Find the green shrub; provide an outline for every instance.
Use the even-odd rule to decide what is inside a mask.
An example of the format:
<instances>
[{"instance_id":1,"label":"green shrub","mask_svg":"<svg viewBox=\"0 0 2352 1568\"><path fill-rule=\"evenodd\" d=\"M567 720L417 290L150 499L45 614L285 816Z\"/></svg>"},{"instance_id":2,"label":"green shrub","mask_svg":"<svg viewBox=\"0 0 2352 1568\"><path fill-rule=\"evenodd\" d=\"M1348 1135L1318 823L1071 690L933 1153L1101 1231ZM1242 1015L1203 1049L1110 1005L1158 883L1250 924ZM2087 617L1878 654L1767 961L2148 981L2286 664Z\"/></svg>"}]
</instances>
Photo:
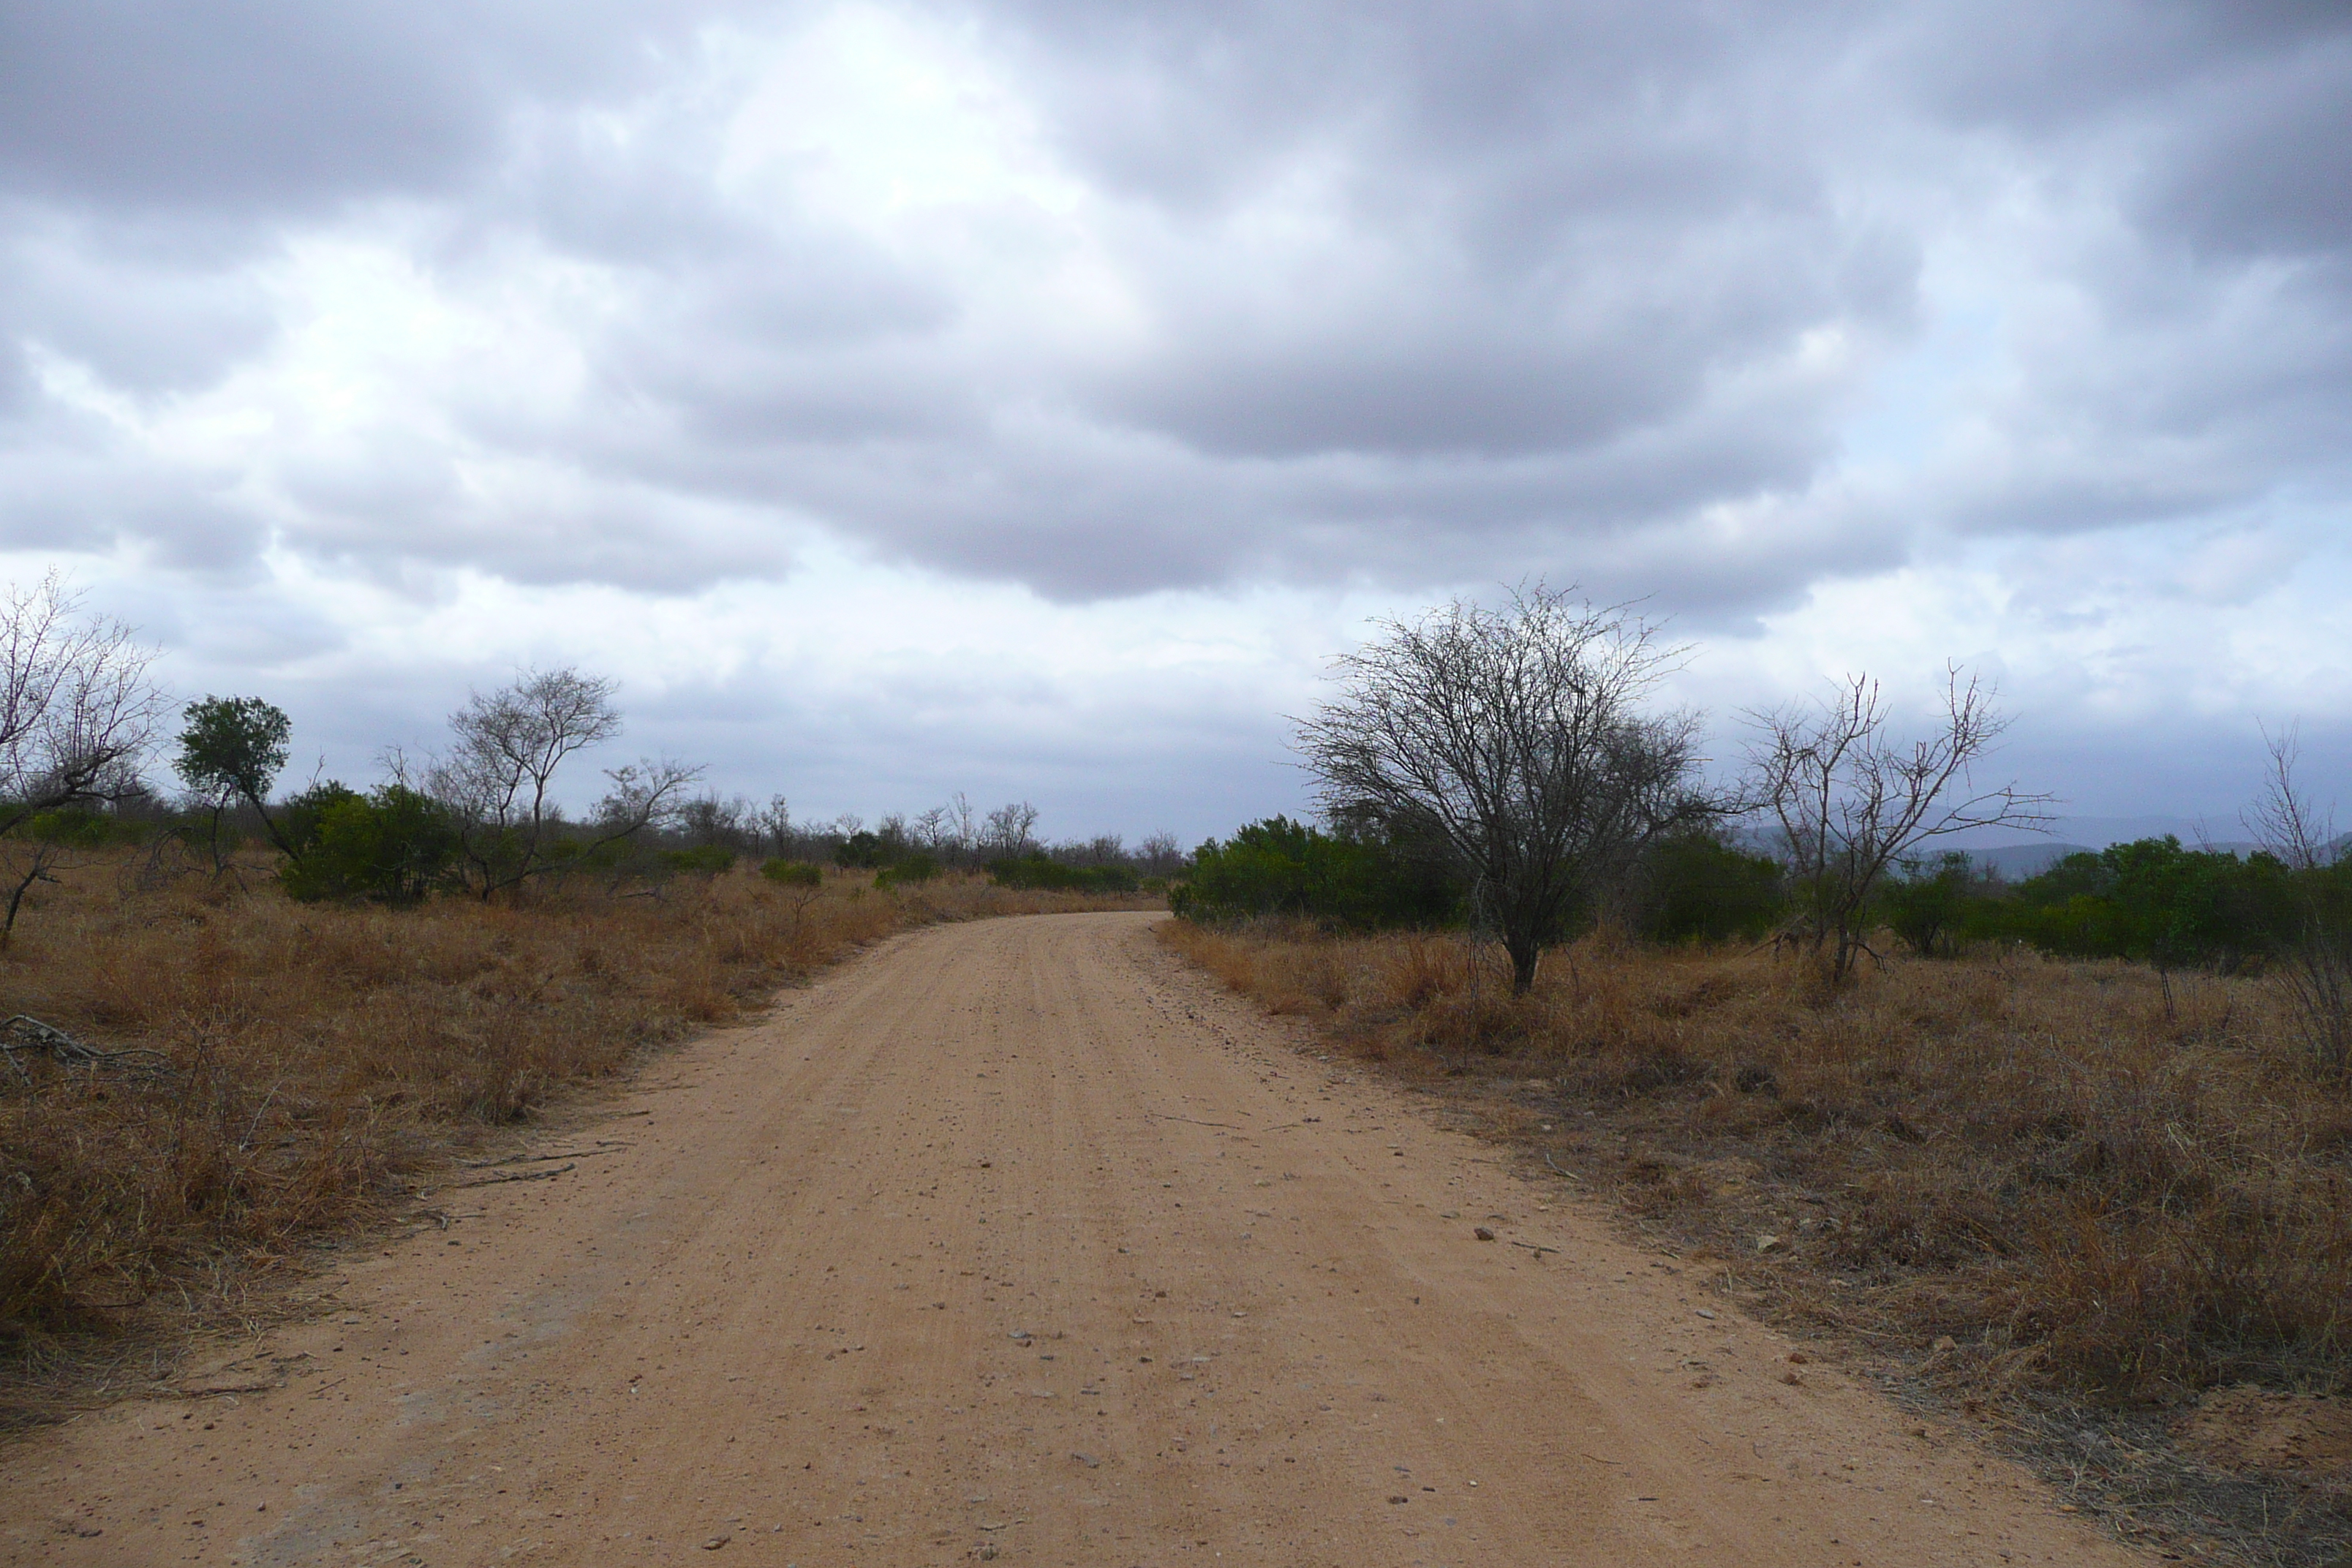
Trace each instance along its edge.
<instances>
[{"instance_id":1,"label":"green shrub","mask_svg":"<svg viewBox=\"0 0 2352 1568\"><path fill-rule=\"evenodd\" d=\"M822 885L824 874L820 867L811 863L777 858L766 860L761 868L761 875L770 881L786 887L816 888Z\"/></svg>"},{"instance_id":2,"label":"green shrub","mask_svg":"<svg viewBox=\"0 0 2352 1568\"><path fill-rule=\"evenodd\" d=\"M1459 888L1435 863L1374 837L1337 837L1280 816L1242 827L1227 841L1207 840L1197 852L1189 879L1170 889L1171 909L1184 919L1210 922L1271 914L1295 914L1347 929L1438 925L1454 920L1461 902Z\"/></svg>"},{"instance_id":3,"label":"green shrub","mask_svg":"<svg viewBox=\"0 0 2352 1568\"><path fill-rule=\"evenodd\" d=\"M873 831L862 830L850 836L835 849L835 858L836 865L851 868L877 868L890 862L890 846Z\"/></svg>"},{"instance_id":4,"label":"green shrub","mask_svg":"<svg viewBox=\"0 0 2352 1568\"><path fill-rule=\"evenodd\" d=\"M928 853L916 852L878 871L875 880L876 887L890 887L928 882L940 876L941 868L937 859Z\"/></svg>"},{"instance_id":5,"label":"green shrub","mask_svg":"<svg viewBox=\"0 0 2352 1568\"><path fill-rule=\"evenodd\" d=\"M341 803L362 801L365 797L338 782L330 780L320 783L285 800L278 808L278 821L280 832L296 858L303 856L317 841L320 821L327 811Z\"/></svg>"},{"instance_id":6,"label":"green shrub","mask_svg":"<svg viewBox=\"0 0 2352 1568\"><path fill-rule=\"evenodd\" d=\"M1955 953L1972 926L1984 896L1971 859L1964 851L1948 851L1930 863L1908 860L1900 868L1901 874L1883 885L1878 900L1880 916L1900 940L1921 956Z\"/></svg>"},{"instance_id":7,"label":"green shrub","mask_svg":"<svg viewBox=\"0 0 2352 1568\"><path fill-rule=\"evenodd\" d=\"M1787 903L1782 868L1771 857L1746 852L1708 833L1692 833L1666 838L1652 846L1643 858L1631 901L1632 924L1640 936L1661 942L1718 942L1763 936L1782 918Z\"/></svg>"},{"instance_id":8,"label":"green shrub","mask_svg":"<svg viewBox=\"0 0 2352 1568\"><path fill-rule=\"evenodd\" d=\"M26 821L20 832L33 841L77 849L93 849L119 844L135 845L145 842L151 833L151 824L79 807L66 807L38 812Z\"/></svg>"},{"instance_id":9,"label":"green shrub","mask_svg":"<svg viewBox=\"0 0 2352 1568\"><path fill-rule=\"evenodd\" d=\"M2017 887L2014 896L1987 914L1984 929L2063 956L2138 958L2164 970L2210 965L2227 973L2276 950L2295 931L2297 884L2329 879L2332 869L2296 873L2271 855L2258 853L2243 859L2226 852L2189 850L2168 837L2116 845L2098 852L2072 855Z\"/></svg>"},{"instance_id":10,"label":"green shrub","mask_svg":"<svg viewBox=\"0 0 2352 1568\"><path fill-rule=\"evenodd\" d=\"M737 857L735 850L718 845L707 845L689 848L660 851L658 858L660 865L667 871L712 875L722 874L733 868Z\"/></svg>"},{"instance_id":11,"label":"green shrub","mask_svg":"<svg viewBox=\"0 0 2352 1568\"><path fill-rule=\"evenodd\" d=\"M418 792L400 785L386 785L363 797L346 790L319 809L308 824L307 842L299 859L289 859L278 872L284 889L297 900L365 900L385 902L412 902L421 899L445 877L460 848L457 828L444 806Z\"/></svg>"},{"instance_id":12,"label":"green shrub","mask_svg":"<svg viewBox=\"0 0 2352 1568\"><path fill-rule=\"evenodd\" d=\"M1012 889L1083 891L1103 893L1130 893L1138 890L1139 883L1136 873L1128 867L1114 865L1072 867L1057 862L1039 853L1019 858L1004 858L989 862L987 868L997 885Z\"/></svg>"}]
</instances>

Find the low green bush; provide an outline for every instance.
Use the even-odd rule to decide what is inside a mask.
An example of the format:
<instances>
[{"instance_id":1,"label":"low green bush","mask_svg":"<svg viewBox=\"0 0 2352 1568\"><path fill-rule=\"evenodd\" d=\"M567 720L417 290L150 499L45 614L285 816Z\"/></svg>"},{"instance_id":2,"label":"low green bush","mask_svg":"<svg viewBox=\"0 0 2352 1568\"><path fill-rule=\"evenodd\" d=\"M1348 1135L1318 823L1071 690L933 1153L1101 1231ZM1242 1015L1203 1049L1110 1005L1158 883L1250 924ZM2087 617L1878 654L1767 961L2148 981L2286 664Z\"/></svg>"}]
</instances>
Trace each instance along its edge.
<instances>
[{"instance_id":1,"label":"low green bush","mask_svg":"<svg viewBox=\"0 0 2352 1568\"><path fill-rule=\"evenodd\" d=\"M1197 850L1190 877L1170 889L1171 908L1181 918L1208 923L1277 913L1301 916L1343 929L1445 925L1455 919L1461 900L1459 888L1436 864L1375 838L1337 836L1279 816L1239 828L1229 841L1208 840Z\"/></svg>"},{"instance_id":2,"label":"low green bush","mask_svg":"<svg viewBox=\"0 0 2352 1568\"><path fill-rule=\"evenodd\" d=\"M459 848L458 833L446 808L426 795L401 785L386 785L363 797L343 788L306 820L300 857L289 859L279 869L280 881L290 897L306 901L329 900L411 903L423 898L446 877Z\"/></svg>"},{"instance_id":3,"label":"low green bush","mask_svg":"<svg viewBox=\"0 0 2352 1568\"><path fill-rule=\"evenodd\" d=\"M872 831L862 830L849 836L836 847L834 858L836 864L848 868L878 868L890 863L894 857L892 851L894 847Z\"/></svg>"},{"instance_id":4,"label":"low green bush","mask_svg":"<svg viewBox=\"0 0 2352 1568\"><path fill-rule=\"evenodd\" d=\"M1038 853L1020 858L1003 858L989 862L987 868L995 884L1011 889L1085 891L1103 893L1130 893L1139 890L1139 879L1132 868L1117 865L1070 867Z\"/></svg>"},{"instance_id":5,"label":"low green bush","mask_svg":"<svg viewBox=\"0 0 2352 1568\"><path fill-rule=\"evenodd\" d=\"M329 780L315 784L284 800L278 808L278 827L294 854L299 858L317 841L322 817L331 808L346 802L362 801L366 797L339 782Z\"/></svg>"},{"instance_id":6,"label":"low green bush","mask_svg":"<svg viewBox=\"0 0 2352 1568\"><path fill-rule=\"evenodd\" d=\"M2063 956L2137 958L2163 970L2210 966L2228 973L2275 951L2294 935L2308 888L2342 881L2348 870L2341 866L2297 873L2271 855L2186 849L2172 837L2115 845L2099 852L2074 854L2017 886L2012 896L1979 911L1978 929Z\"/></svg>"},{"instance_id":7,"label":"low green bush","mask_svg":"<svg viewBox=\"0 0 2352 1568\"><path fill-rule=\"evenodd\" d=\"M660 851L659 864L669 872L717 875L730 871L737 860L736 851L723 846L708 845L689 848Z\"/></svg>"},{"instance_id":8,"label":"low green bush","mask_svg":"<svg viewBox=\"0 0 2352 1568\"><path fill-rule=\"evenodd\" d=\"M874 885L882 888L920 884L936 879L942 871L939 861L929 853L916 852L878 871Z\"/></svg>"},{"instance_id":9,"label":"low green bush","mask_svg":"<svg viewBox=\"0 0 2352 1568\"><path fill-rule=\"evenodd\" d=\"M784 887L816 888L822 886L824 876L822 868L813 863L773 858L764 861L760 869L761 875L769 881Z\"/></svg>"},{"instance_id":10,"label":"low green bush","mask_svg":"<svg viewBox=\"0 0 2352 1568\"><path fill-rule=\"evenodd\" d=\"M1787 903L1783 868L1770 857L1740 849L1711 833L1689 833L1664 839L1651 846L1643 855L1633 881L1629 921L1637 933L1654 942L1672 943L1761 938L1783 918Z\"/></svg>"},{"instance_id":11,"label":"low green bush","mask_svg":"<svg viewBox=\"0 0 2352 1568\"><path fill-rule=\"evenodd\" d=\"M146 842L153 829L151 823L78 807L66 807L38 812L26 820L19 830L23 836L37 842L77 849L94 849L115 845L135 845Z\"/></svg>"},{"instance_id":12,"label":"low green bush","mask_svg":"<svg viewBox=\"0 0 2352 1568\"><path fill-rule=\"evenodd\" d=\"M1879 916L1905 944L1922 956L1955 954L1969 934L1985 927L1990 890L1976 872L1971 859L1964 851L1948 851L1930 863L1915 860L1903 864L1899 874L1884 884L1878 897Z\"/></svg>"}]
</instances>

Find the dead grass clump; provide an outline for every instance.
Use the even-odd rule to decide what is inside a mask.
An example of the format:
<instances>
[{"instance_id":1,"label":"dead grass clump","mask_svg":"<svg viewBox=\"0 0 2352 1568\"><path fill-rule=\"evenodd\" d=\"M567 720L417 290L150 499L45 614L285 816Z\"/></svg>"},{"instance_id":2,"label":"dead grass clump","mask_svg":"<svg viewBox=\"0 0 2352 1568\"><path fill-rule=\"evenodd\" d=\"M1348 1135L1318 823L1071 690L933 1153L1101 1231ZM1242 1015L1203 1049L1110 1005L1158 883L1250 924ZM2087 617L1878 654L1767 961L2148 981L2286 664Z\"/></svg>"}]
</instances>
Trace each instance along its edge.
<instances>
[{"instance_id":1,"label":"dead grass clump","mask_svg":"<svg viewBox=\"0 0 2352 1568\"><path fill-rule=\"evenodd\" d=\"M1459 940L1419 934L1328 939L1300 931L1235 934L1176 924L1168 938L1237 986L1391 1054L1422 1050L1435 1072L1486 1061L1516 1082L1538 1070L1551 1089L1521 1100L1554 1121L1553 1156L1609 1173L1644 1215L1713 1243L1753 1286L1827 1322L1898 1346L1965 1339L1987 1365L2030 1346L2034 1380L2124 1403L2176 1400L2223 1383L2344 1388L2352 1366L2352 1095L2304 1071L2282 1001L2265 981L2175 978L2169 1011L2156 976L2121 964L2057 963L2018 954L1965 962L1896 962L1832 994L1801 965L1758 952L1640 950L1590 942L1551 957L1532 993L1512 999L1497 962L1482 973ZM1729 1194L1679 1173L1731 1156L1761 1173Z\"/></svg>"},{"instance_id":2,"label":"dead grass clump","mask_svg":"<svg viewBox=\"0 0 2352 1568\"><path fill-rule=\"evenodd\" d=\"M451 898L408 910L293 904L266 877L152 879L128 862L84 864L27 915L0 955L1 1013L33 1015L94 1046L160 1049L172 1069L152 1079L26 1061L28 1078L0 1067L0 1345L21 1377L166 1303L183 1311L217 1302L310 1239L363 1219L405 1190L403 1179L486 1128L522 1119L560 1087L616 1073L640 1050L763 1005L772 993L879 936L932 921L1082 908L1148 907L1148 900L999 889L976 878L947 878L899 894L875 890L866 876L834 876L811 898L744 873L674 880L653 897L615 898L583 886L507 905Z\"/></svg>"},{"instance_id":3,"label":"dead grass clump","mask_svg":"<svg viewBox=\"0 0 2352 1568\"><path fill-rule=\"evenodd\" d=\"M2281 1406L2306 1426L2352 1403L2352 1084L2312 1072L2286 996L2263 978L2173 977L2169 998L2155 973L2126 963L2052 962L2017 952L1959 961L1898 960L1830 991L1808 965L1758 951L1644 950L1591 941L1549 955L1532 992L1513 999L1498 959L1478 964L1459 938L1418 934L1333 939L1298 931L1222 931L1171 921L1164 937L1239 989L1319 1021L1337 1044L1430 1081L1449 1076L1497 1122L1587 1185L1614 1193L1632 1222L1713 1263L1724 1286L1780 1321L1845 1341L2082 1479L2094 1472L2120 1508L2151 1510L2271 1561L2327 1561L2352 1543L2352 1475L2268 1468L2257 1444L2229 1475L2165 1441L2202 1399L2321 1401Z\"/></svg>"}]
</instances>

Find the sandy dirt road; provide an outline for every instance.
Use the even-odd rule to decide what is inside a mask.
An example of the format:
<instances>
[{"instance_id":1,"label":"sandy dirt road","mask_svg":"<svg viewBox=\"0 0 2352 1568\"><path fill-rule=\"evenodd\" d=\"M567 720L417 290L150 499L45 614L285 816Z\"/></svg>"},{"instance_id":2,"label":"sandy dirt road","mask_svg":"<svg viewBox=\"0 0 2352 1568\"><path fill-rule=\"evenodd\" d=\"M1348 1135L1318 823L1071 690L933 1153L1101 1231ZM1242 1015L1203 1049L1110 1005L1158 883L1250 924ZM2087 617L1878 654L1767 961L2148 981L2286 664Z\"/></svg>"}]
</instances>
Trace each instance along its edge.
<instances>
[{"instance_id":1,"label":"sandy dirt road","mask_svg":"<svg viewBox=\"0 0 2352 1568\"><path fill-rule=\"evenodd\" d=\"M1159 947L1145 914L1001 920L917 931L862 956L757 1025L699 1040L548 1148L585 1151L560 1178L444 1192L452 1227L352 1251L331 1278L335 1310L215 1356L189 1396L131 1401L0 1451L0 1559L19 1563L845 1564L1738 1564L2115 1563L2141 1561L2067 1517L2024 1475L1915 1423L1699 1295L1665 1261L1612 1240L1601 1219L1386 1087L1327 1061Z\"/></svg>"}]
</instances>

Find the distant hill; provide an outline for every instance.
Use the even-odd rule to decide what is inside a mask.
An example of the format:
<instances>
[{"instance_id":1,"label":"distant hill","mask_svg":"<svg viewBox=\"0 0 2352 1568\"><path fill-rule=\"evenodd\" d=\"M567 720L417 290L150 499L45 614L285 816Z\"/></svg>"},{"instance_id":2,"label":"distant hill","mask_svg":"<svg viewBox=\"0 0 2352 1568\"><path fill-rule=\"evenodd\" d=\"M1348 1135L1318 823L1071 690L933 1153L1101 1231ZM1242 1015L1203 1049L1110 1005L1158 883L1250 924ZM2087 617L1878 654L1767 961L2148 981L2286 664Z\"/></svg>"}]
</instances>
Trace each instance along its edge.
<instances>
[{"instance_id":1,"label":"distant hill","mask_svg":"<svg viewBox=\"0 0 2352 1568\"><path fill-rule=\"evenodd\" d=\"M2042 840L1986 847L1970 847L1967 852L1979 870L1990 871L2005 881L2015 882L2042 873L2069 855L2092 852L2089 847L2078 844Z\"/></svg>"},{"instance_id":2,"label":"distant hill","mask_svg":"<svg viewBox=\"0 0 2352 1568\"><path fill-rule=\"evenodd\" d=\"M2244 858L2262 847L2254 839L2206 837L2212 825L2188 818L2063 818L2054 826L2061 831L2074 829L2064 838L2043 838L1992 844L1977 843L1974 832L1922 845L1921 858L1930 862L1945 850L1964 850L1977 868L2011 883L2040 874L2070 855L2096 852L2118 842L2172 836L2190 849L2226 852ZM1732 829L1731 840L1752 852L1777 856L1781 843L1777 830L1747 826ZM2352 830L2334 837L2323 855L2329 862L2352 858Z\"/></svg>"}]
</instances>

